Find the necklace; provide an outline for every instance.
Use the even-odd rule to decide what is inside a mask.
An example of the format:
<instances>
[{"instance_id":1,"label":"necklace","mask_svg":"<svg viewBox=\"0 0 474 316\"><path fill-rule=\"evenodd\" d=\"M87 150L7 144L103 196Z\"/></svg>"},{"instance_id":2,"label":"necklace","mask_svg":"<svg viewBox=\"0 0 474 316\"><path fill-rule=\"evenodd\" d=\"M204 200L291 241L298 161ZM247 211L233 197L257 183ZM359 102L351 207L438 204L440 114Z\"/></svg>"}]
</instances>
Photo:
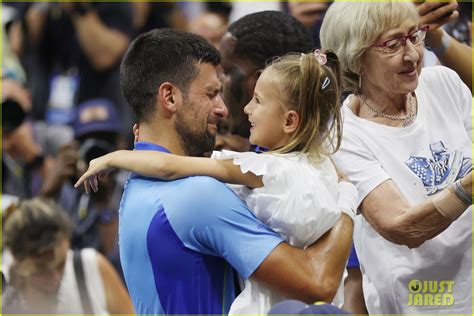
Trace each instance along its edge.
<instances>
[{"instance_id":1,"label":"necklace","mask_svg":"<svg viewBox=\"0 0 474 316\"><path fill-rule=\"evenodd\" d=\"M378 116L392 120L401 121L403 121L403 126L405 127L411 124L415 119L417 115L416 110L416 105L415 98L411 92L408 96L408 103L410 107L409 113L407 115L403 116L392 115L384 113L377 109L373 106L368 103L362 96L363 95L359 95L360 100L361 100L363 105L365 105L373 112Z\"/></svg>"}]
</instances>

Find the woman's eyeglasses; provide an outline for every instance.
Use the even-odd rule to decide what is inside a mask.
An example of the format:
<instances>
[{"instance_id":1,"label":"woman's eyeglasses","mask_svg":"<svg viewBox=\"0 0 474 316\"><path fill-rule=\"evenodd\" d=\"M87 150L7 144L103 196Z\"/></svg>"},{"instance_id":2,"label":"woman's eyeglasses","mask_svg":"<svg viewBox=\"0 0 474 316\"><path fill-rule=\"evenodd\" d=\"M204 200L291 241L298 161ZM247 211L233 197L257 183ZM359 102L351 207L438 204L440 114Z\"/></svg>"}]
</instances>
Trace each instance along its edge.
<instances>
[{"instance_id":1,"label":"woman's eyeglasses","mask_svg":"<svg viewBox=\"0 0 474 316\"><path fill-rule=\"evenodd\" d=\"M388 55L395 55L400 53L408 40L410 41L413 46L418 46L423 43L426 36L427 31L429 28L429 26L423 26L405 36L389 39L378 45L374 45L372 46L382 48L383 52Z\"/></svg>"}]
</instances>

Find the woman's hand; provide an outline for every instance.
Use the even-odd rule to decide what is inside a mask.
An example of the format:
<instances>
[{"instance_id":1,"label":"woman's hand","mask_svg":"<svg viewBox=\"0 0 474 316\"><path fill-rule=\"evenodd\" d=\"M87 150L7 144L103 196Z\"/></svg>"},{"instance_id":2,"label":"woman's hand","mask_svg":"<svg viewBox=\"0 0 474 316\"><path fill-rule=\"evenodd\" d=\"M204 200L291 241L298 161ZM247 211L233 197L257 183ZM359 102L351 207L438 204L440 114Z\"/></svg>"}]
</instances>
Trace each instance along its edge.
<instances>
[{"instance_id":1,"label":"woman's hand","mask_svg":"<svg viewBox=\"0 0 474 316\"><path fill-rule=\"evenodd\" d=\"M88 170L84 173L76 183L73 187L78 188L83 182L85 191L88 195L91 191L98 192L98 179L106 177L113 169L111 165L112 156L118 152L114 152L92 160L89 164Z\"/></svg>"}]
</instances>

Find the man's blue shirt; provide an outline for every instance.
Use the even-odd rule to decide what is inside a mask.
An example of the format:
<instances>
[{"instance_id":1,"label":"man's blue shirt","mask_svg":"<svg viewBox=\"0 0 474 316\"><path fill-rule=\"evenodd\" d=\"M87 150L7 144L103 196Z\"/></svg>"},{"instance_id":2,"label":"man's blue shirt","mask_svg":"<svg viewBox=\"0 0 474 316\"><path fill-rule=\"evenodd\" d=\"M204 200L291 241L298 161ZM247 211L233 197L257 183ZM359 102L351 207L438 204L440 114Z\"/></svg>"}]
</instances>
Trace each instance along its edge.
<instances>
[{"instance_id":1,"label":"man's blue shirt","mask_svg":"<svg viewBox=\"0 0 474 316\"><path fill-rule=\"evenodd\" d=\"M132 174L126 185L120 208L120 224L119 228L120 256L126 282L134 304L135 310L138 314L227 314L235 295L233 279L233 267L245 278L248 278L270 253L282 240L279 235L260 222L240 199L224 184L212 178L199 176L172 181L165 181ZM168 152L165 148L144 142L135 144L135 150L153 150Z\"/></svg>"}]
</instances>

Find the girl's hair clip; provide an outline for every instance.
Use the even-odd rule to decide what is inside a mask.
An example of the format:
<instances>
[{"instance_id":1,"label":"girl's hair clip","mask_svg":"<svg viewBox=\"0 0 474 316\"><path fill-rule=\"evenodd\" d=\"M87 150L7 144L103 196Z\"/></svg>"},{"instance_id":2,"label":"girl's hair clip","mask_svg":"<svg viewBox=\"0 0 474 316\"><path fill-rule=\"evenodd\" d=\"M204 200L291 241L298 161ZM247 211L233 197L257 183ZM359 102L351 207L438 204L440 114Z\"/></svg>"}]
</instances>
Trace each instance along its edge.
<instances>
[{"instance_id":1,"label":"girl's hair clip","mask_svg":"<svg viewBox=\"0 0 474 316\"><path fill-rule=\"evenodd\" d=\"M330 81L329 77L326 77L323 82L322 87L321 85L321 90L325 90L327 88L331 81Z\"/></svg>"},{"instance_id":2,"label":"girl's hair clip","mask_svg":"<svg viewBox=\"0 0 474 316\"><path fill-rule=\"evenodd\" d=\"M318 64L325 65L327 62L327 58L326 54L322 53L319 49L317 49L314 51L314 55L315 59L320 63Z\"/></svg>"},{"instance_id":3,"label":"girl's hair clip","mask_svg":"<svg viewBox=\"0 0 474 316\"><path fill-rule=\"evenodd\" d=\"M327 55L323 53L318 49L316 49L313 54L314 54L314 58L317 60L320 65L325 65L327 62ZM321 90L325 90L327 88L331 81L330 81L329 77L325 77L325 78L321 87Z\"/></svg>"}]
</instances>

